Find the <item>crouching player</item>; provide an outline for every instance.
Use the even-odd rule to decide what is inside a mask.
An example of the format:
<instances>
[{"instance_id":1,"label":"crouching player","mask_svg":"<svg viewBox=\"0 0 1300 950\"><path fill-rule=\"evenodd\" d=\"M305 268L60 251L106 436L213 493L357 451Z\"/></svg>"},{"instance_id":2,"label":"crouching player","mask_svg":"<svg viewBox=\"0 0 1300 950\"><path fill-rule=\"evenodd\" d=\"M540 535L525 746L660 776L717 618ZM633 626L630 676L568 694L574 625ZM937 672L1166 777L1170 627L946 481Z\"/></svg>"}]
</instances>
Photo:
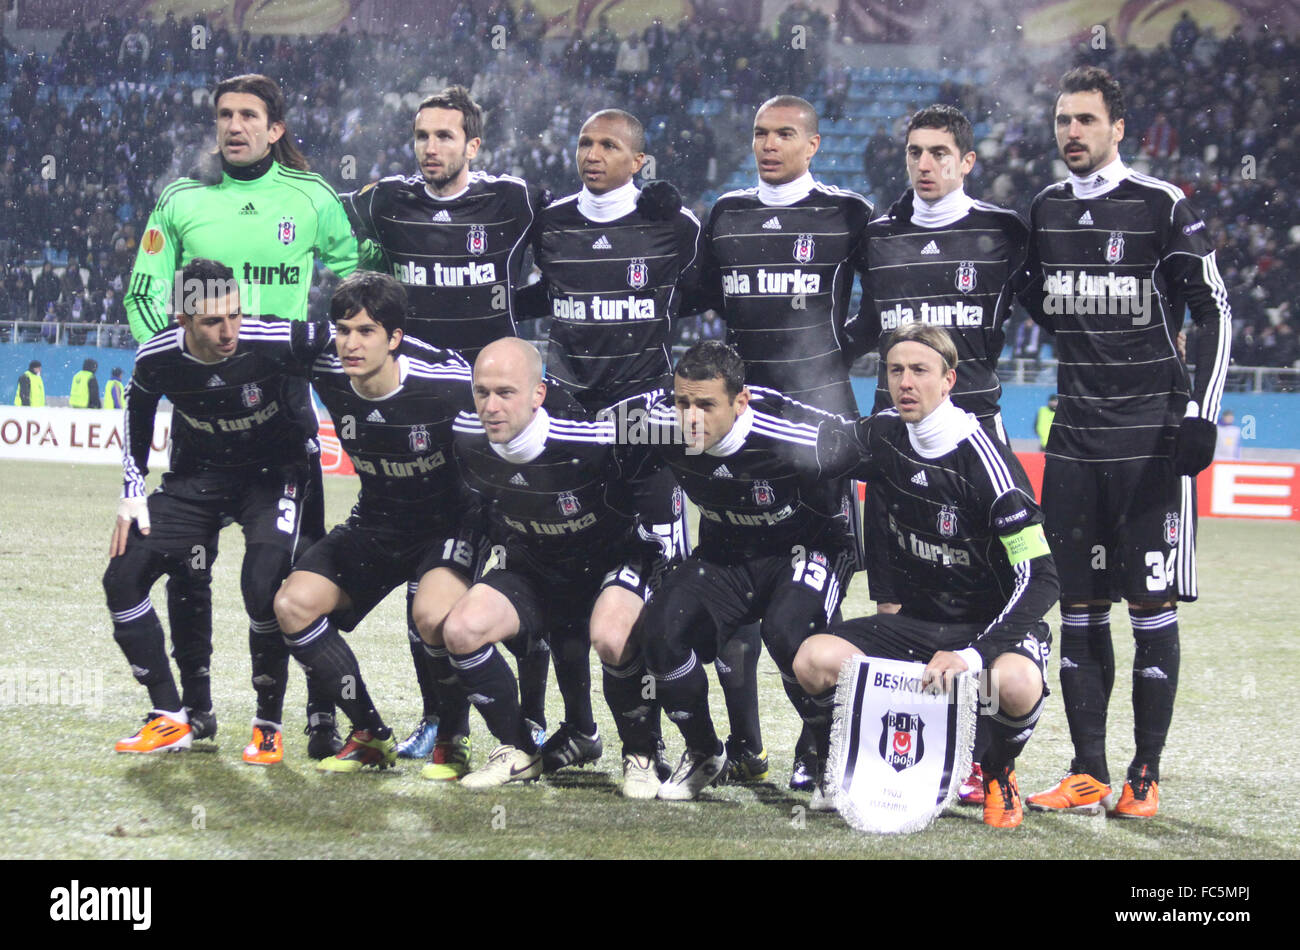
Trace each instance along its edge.
<instances>
[{"instance_id":1,"label":"crouching player","mask_svg":"<svg viewBox=\"0 0 1300 950\"><path fill-rule=\"evenodd\" d=\"M984 822L997 827L1016 827L1024 817L1013 767L1042 711L1051 638L1043 617L1060 592L1055 566L1041 526L1042 517L1023 469L1007 447L987 435L974 416L956 408L949 399L958 358L954 342L944 329L914 322L894 331L886 355L887 380L894 406L858 423L856 436L865 461L856 474L883 487L892 542L888 547L902 607L897 614L880 614L832 625L829 633L807 638L794 661L796 677L818 705L831 710L842 663L857 655L926 662L923 684L947 690L958 672L991 670L990 746L983 760ZM820 781L813 808L831 807ZM825 720L819 742L829 739L829 720Z\"/></svg>"},{"instance_id":2,"label":"crouching player","mask_svg":"<svg viewBox=\"0 0 1300 950\"><path fill-rule=\"evenodd\" d=\"M311 367L311 379L361 480L360 492L350 517L302 556L274 601L275 612L291 653L334 698L352 721L352 730L342 750L317 764L322 771L355 772L367 766L388 767L396 762L395 742L369 697L356 659L338 630L351 630L398 585L418 582L413 609L416 624L437 633L449 607L469 586L477 544L470 528L463 529L462 488L452 455L452 425L458 413L472 407L469 366L459 354L407 342L401 355L407 300L402 285L387 275L359 271L340 283L329 308L337 353L320 356ZM467 708L454 689L440 689L443 753L468 761ZM454 680L444 652L433 660L440 680Z\"/></svg>"}]
</instances>

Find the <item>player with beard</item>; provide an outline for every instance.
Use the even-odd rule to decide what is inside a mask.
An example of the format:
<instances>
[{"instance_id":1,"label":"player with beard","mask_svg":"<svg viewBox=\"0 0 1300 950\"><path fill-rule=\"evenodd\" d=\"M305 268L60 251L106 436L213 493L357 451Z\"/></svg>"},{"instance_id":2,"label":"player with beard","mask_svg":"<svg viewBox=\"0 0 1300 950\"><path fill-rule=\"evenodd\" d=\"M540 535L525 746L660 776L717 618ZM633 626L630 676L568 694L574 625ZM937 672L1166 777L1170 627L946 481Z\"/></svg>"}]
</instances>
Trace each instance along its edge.
<instances>
[{"instance_id":1,"label":"player with beard","mask_svg":"<svg viewBox=\"0 0 1300 950\"><path fill-rule=\"evenodd\" d=\"M956 381L950 397L955 406L976 416L991 438L1008 445L999 410L1001 387L995 370L1004 342L1004 327L1017 291L1023 288L1029 231L1017 213L969 198L963 185L975 162L973 131L968 119L952 106L936 105L918 111L909 122L905 143L905 165L911 185L885 214L869 223L862 274L862 306L846 327L857 348L880 352L879 374L873 413L892 407L884 350L893 330L912 322L945 327L957 347ZM900 599L889 568L892 543L882 485L867 483L867 574L878 613L897 613ZM972 773L959 790L960 801L974 805L984 801L979 762L988 737L986 716L978 721Z\"/></svg>"},{"instance_id":2,"label":"player with beard","mask_svg":"<svg viewBox=\"0 0 1300 950\"><path fill-rule=\"evenodd\" d=\"M454 85L421 101L413 120L413 146L419 174L387 177L341 197L358 235L371 240L379 252L364 259L363 265L392 275L406 287L409 302L407 332L434 346L457 350L472 364L480 350L493 340L516 335L518 314L515 290L520 284L530 228L548 196L515 177L470 170L483 140L483 112L464 87ZM462 738L468 736L468 707L451 723L438 723L437 679L431 665L445 665L445 651L432 643L434 625L422 628L412 620L408 625L412 659L423 699L423 717L409 736L398 745L399 757L423 758L431 753L446 762L445 779L454 780L464 773ZM548 660L543 640L537 653L520 659L525 715L534 722L539 737L544 736L544 707ZM430 588L420 600L410 600L410 616L444 617L451 603L426 601L434 594Z\"/></svg>"},{"instance_id":3,"label":"player with beard","mask_svg":"<svg viewBox=\"0 0 1300 950\"><path fill-rule=\"evenodd\" d=\"M781 94L760 105L753 126L753 149L759 181L757 187L726 193L713 205L702 236L701 296L691 310L709 307L721 311L729 339L745 361L747 382L780 392L798 401L850 418L857 418L857 407L848 376L853 358L845 332L855 268L861 267L862 243L874 206L860 194L816 182L809 169L820 144L817 110L804 99ZM809 738L806 729L797 745L792 787L810 788L815 765L809 757ZM855 486L845 482L842 504L855 522L859 519ZM752 650L742 661L747 665L757 664L757 652Z\"/></svg>"},{"instance_id":4,"label":"player with beard","mask_svg":"<svg viewBox=\"0 0 1300 950\"><path fill-rule=\"evenodd\" d=\"M1043 497L1047 536L1061 573L1061 681L1074 752L1067 776L1054 788L1027 797L1033 809L1093 813L1112 808L1120 818L1150 818L1158 811L1160 759L1172 717L1180 660L1177 604L1196 599L1194 477L1212 462L1220 403L1230 357L1231 313L1210 235L1178 186L1130 170L1118 155L1125 130L1125 102L1118 82L1100 67L1079 67L1063 75L1055 108L1056 141L1071 177L1040 192L1031 206L1030 286L1022 297L1031 314L1055 330L1060 404L1047 442ZM1126 599L1135 640L1132 680L1135 750L1118 805L1114 805L1105 747L1107 710L1116 669L1109 623L1112 602ZM1197 327L1194 381L1176 346L1186 310Z\"/></svg>"}]
</instances>

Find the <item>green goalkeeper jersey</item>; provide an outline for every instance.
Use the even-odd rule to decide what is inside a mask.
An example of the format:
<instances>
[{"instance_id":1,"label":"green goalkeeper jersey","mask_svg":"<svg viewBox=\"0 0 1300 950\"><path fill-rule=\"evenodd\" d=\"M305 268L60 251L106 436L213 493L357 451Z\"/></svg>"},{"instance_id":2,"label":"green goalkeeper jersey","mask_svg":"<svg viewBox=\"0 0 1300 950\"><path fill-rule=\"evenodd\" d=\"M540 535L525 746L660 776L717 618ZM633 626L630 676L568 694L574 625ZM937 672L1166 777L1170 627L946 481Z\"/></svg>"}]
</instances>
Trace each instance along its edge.
<instances>
[{"instance_id":1,"label":"green goalkeeper jersey","mask_svg":"<svg viewBox=\"0 0 1300 950\"><path fill-rule=\"evenodd\" d=\"M315 256L340 277L349 275L358 265L358 246L342 204L332 187L317 174L290 169L273 160L265 173L253 180L240 180L223 173L221 183L210 186L192 178L177 179L163 191L149 219L140 243L125 302L131 330L138 342L147 340L171 323L172 295L176 270L195 258L211 258L231 267L240 286L242 308L249 316L272 315L292 319L305 319Z\"/></svg>"}]
</instances>

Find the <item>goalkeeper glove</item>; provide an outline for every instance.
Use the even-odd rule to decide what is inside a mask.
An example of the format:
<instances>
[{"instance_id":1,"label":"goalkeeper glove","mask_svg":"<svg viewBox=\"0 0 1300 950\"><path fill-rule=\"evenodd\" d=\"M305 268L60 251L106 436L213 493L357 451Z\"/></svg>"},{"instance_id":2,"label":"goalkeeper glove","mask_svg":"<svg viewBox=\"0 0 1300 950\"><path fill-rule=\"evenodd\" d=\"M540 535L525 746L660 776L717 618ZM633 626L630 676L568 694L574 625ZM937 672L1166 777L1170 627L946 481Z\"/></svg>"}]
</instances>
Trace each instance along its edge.
<instances>
[{"instance_id":1,"label":"goalkeeper glove","mask_svg":"<svg viewBox=\"0 0 1300 950\"><path fill-rule=\"evenodd\" d=\"M669 221L680 211L682 204L680 193L672 183L665 180L649 180L641 187L638 194L636 205L637 212L648 219L656 221Z\"/></svg>"},{"instance_id":2,"label":"goalkeeper glove","mask_svg":"<svg viewBox=\"0 0 1300 950\"><path fill-rule=\"evenodd\" d=\"M1174 456L1174 465L1176 473L1181 476L1195 476L1210 465L1214 456L1217 440L1217 427L1212 421L1190 415L1184 418L1178 433Z\"/></svg>"}]
</instances>

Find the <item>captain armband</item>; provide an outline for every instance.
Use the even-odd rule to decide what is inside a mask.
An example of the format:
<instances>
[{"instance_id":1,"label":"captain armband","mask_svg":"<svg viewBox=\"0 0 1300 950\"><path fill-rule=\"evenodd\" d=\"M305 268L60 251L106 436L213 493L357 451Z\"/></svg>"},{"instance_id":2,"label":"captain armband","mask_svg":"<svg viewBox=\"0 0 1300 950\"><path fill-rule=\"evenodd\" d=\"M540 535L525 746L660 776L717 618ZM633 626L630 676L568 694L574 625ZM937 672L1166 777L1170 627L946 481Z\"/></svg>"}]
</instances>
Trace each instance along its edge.
<instances>
[{"instance_id":1,"label":"captain armband","mask_svg":"<svg viewBox=\"0 0 1300 950\"><path fill-rule=\"evenodd\" d=\"M1013 566L1036 557L1051 554L1050 548L1046 540L1042 525L1036 524L1026 527L1013 534L999 537L1007 552L1009 562Z\"/></svg>"}]
</instances>

